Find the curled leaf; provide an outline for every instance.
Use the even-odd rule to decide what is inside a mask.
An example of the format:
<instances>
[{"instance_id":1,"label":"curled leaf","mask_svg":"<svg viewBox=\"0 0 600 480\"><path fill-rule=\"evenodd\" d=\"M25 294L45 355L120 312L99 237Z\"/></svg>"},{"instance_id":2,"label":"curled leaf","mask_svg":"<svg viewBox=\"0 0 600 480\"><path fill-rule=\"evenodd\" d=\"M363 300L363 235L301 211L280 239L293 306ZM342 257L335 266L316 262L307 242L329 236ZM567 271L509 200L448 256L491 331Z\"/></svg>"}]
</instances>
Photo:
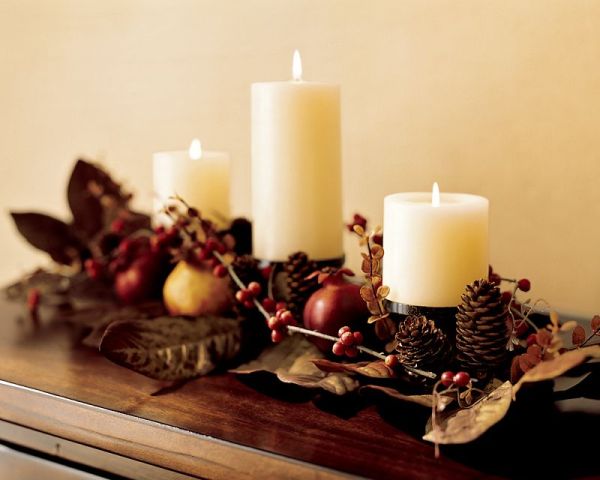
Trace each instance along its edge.
<instances>
[{"instance_id":1,"label":"curled leaf","mask_svg":"<svg viewBox=\"0 0 600 480\"><path fill-rule=\"evenodd\" d=\"M374 258L379 260L383 257L384 253L383 247L377 244L373 244L371 248L371 254Z\"/></svg>"},{"instance_id":2,"label":"curled leaf","mask_svg":"<svg viewBox=\"0 0 600 480\"><path fill-rule=\"evenodd\" d=\"M364 229L361 225L356 224L352 226L353 230L357 235L362 236L365 234L365 230Z\"/></svg>"},{"instance_id":3,"label":"curled leaf","mask_svg":"<svg viewBox=\"0 0 600 480\"><path fill-rule=\"evenodd\" d=\"M444 418L439 425L434 425L431 421L429 430L422 439L439 444L461 444L470 442L478 438L490 428L504 418L509 409L511 401L511 385L508 381L468 408L456 410Z\"/></svg>"},{"instance_id":4,"label":"curled leaf","mask_svg":"<svg viewBox=\"0 0 600 480\"><path fill-rule=\"evenodd\" d=\"M293 335L286 338L280 343L265 349L257 359L229 371L239 374L251 374L257 372L268 372L276 375L280 381L297 385L307 388L319 388L337 395L343 395L358 388L358 382L346 373L342 372L325 372L316 367L313 362L315 358L322 357L322 353L310 342L301 335Z\"/></svg>"},{"instance_id":5,"label":"curled leaf","mask_svg":"<svg viewBox=\"0 0 600 480\"><path fill-rule=\"evenodd\" d=\"M377 290L377 296L381 299L385 298L389 295L390 289L390 287L385 285L381 285Z\"/></svg>"},{"instance_id":6,"label":"curled leaf","mask_svg":"<svg viewBox=\"0 0 600 480\"><path fill-rule=\"evenodd\" d=\"M524 374L518 382L513 386L513 399L517 393L524 383L550 380L561 375L571 369L584 362L589 358L600 358L600 346L596 345L569 351L550 360L541 362Z\"/></svg>"},{"instance_id":7,"label":"curled leaf","mask_svg":"<svg viewBox=\"0 0 600 480\"><path fill-rule=\"evenodd\" d=\"M172 317L164 316L159 318L116 321L108 326L100 344L100 351L111 361L151 378L171 381L187 379L206 374L223 364L231 360L239 353L241 344L241 326L239 321L230 318L212 317L200 317L192 319L185 317Z\"/></svg>"}]
</instances>

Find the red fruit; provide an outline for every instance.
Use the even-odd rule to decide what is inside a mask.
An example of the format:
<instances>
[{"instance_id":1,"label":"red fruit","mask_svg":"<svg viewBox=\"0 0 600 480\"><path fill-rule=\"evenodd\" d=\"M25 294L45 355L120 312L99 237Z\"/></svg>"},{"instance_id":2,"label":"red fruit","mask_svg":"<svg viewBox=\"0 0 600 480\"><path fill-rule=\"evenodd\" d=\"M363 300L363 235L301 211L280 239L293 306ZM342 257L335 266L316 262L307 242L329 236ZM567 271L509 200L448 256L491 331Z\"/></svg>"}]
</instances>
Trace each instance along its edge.
<instances>
[{"instance_id":1,"label":"red fruit","mask_svg":"<svg viewBox=\"0 0 600 480\"><path fill-rule=\"evenodd\" d=\"M345 348L345 353L347 357L353 358L357 356L359 351L358 350L356 346L349 346Z\"/></svg>"},{"instance_id":2,"label":"red fruit","mask_svg":"<svg viewBox=\"0 0 600 480\"><path fill-rule=\"evenodd\" d=\"M393 368L395 368L399 363L398 357L395 355L387 355L385 359L385 363L388 367Z\"/></svg>"},{"instance_id":3,"label":"red fruit","mask_svg":"<svg viewBox=\"0 0 600 480\"><path fill-rule=\"evenodd\" d=\"M268 280L270 277L272 271L272 267L273 266L269 265L260 270L261 276L264 278L262 279Z\"/></svg>"},{"instance_id":4,"label":"red fruit","mask_svg":"<svg viewBox=\"0 0 600 480\"><path fill-rule=\"evenodd\" d=\"M284 302L277 302L276 305L276 310L285 310L287 308L287 304Z\"/></svg>"},{"instance_id":5,"label":"red fruit","mask_svg":"<svg viewBox=\"0 0 600 480\"><path fill-rule=\"evenodd\" d=\"M454 372L448 371L444 371L439 379L444 386L449 387L453 384L454 378Z\"/></svg>"},{"instance_id":6,"label":"red fruit","mask_svg":"<svg viewBox=\"0 0 600 480\"><path fill-rule=\"evenodd\" d=\"M276 303L275 302L272 298L268 297L267 297L262 300L262 305L265 310L269 313L271 313L275 312L276 307Z\"/></svg>"},{"instance_id":7,"label":"red fruit","mask_svg":"<svg viewBox=\"0 0 600 480\"><path fill-rule=\"evenodd\" d=\"M359 345L363 343L364 338L362 333L358 331L354 332L353 333L354 341L355 345Z\"/></svg>"},{"instance_id":8,"label":"red fruit","mask_svg":"<svg viewBox=\"0 0 600 480\"><path fill-rule=\"evenodd\" d=\"M470 379L470 377L468 373L463 371L459 371L461 372L456 373L453 378L453 383L459 387L464 387L469 383Z\"/></svg>"},{"instance_id":9,"label":"red fruit","mask_svg":"<svg viewBox=\"0 0 600 480\"><path fill-rule=\"evenodd\" d=\"M350 332L345 332L340 338L342 343L347 346L353 346L355 342L353 333L349 331Z\"/></svg>"},{"instance_id":10,"label":"red fruit","mask_svg":"<svg viewBox=\"0 0 600 480\"><path fill-rule=\"evenodd\" d=\"M165 227L161 225L162 226L158 226L155 228L154 229L155 234L159 235L165 232Z\"/></svg>"},{"instance_id":11,"label":"red fruit","mask_svg":"<svg viewBox=\"0 0 600 480\"><path fill-rule=\"evenodd\" d=\"M293 314L290 311L286 310L281 313L280 318L281 322L285 325L287 325L291 324L294 320Z\"/></svg>"},{"instance_id":12,"label":"red fruit","mask_svg":"<svg viewBox=\"0 0 600 480\"><path fill-rule=\"evenodd\" d=\"M508 305L512 299L512 292L508 291L504 291L501 295L501 301L506 305Z\"/></svg>"},{"instance_id":13,"label":"red fruit","mask_svg":"<svg viewBox=\"0 0 600 480\"><path fill-rule=\"evenodd\" d=\"M344 333L349 332L351 331L350 327L346 326L344 326L340 328L338 332L338 337L341 337Z\"/></svg>"},{"instance_id":14,"label":"red fruit","mask_svg":"<svg viewBox=\"0 0 600 480\"><path fill-rule=\"evenodd\" d=\"M35 288L31 288L28 292L27 299L27 305L29 312L33 314L36 313L39 306L41 297L39 289Z\"/></svg>"},{"instance_id":15,"label":"red fruit","mask_svg":"<svg viewBox=\"0 0 600 480\"><path fill-rule=\"evenodd\" d=\"M119 255L126 257L131 253L134 247L133 243L130 239L126 238L125 238L119 243L118 250Z\"/></svg>"},{"instance_id":16,"label":"red fruit","mask_svg":"<svg viewBox=\"0 0 600 480\"><path fill-rule=\"evenodd\" d=\"M271 338L274 343L280 343L284 338L284 333L279 330L273 330L271 333Z\"/></svg>"},{"instance_id":17,"label":"red fruit","mask_svg":"<svg viewBox=\"0 0 600 480\"><path fill-rule=\"evenodd\" d=\"M110 230L114 233L122 233L124 230L125 226L125 222L122 218L117 218L111 223Z\"/></svg>"},{"instance_id":18,"label":"red fruit","mask_svg":"<svg viewBox=\"0 0 600 480\"><path fill-rule=\"evenodd\" d=\"M251 309L255 306L253 301L251 300L247 300L243 302L243 306L247 309Z\"/></svg>"},{"instance_id":19,"label":"red fruit","mask_svg":"<svg viewBox=\"0 0 600 480\"><path fill-rule=\"evenodd\" d=\"M226 276L228 272L226 267L224 265L220 264L213 268L213 275L218 278L222 278Z\"/></svg>"},{"instance_id":20,"label":"red fruit","mask_svg":"<svg viewBox=\"0 0 600 480\"><path fill-rule=\"evenodd\" d=\"M311 295L305 306L303 314L304 326L309 329L318 331L325 334L336 336L341 328L346 325L353 328L364 323L370 314L360 294L360 286L345 280L341 271L330 275L324 281L321 288ZM309 338L322 352L328 352L331 347L329 341L313 337Z\"/></svg>"},{"instance_id":21,"label":"red fruit","mask_svg":"<svg viewBox=\"0 0 600 480\"><path fill-rule=\"evenodd\" d=\"M527 279L520 279L517 283L518 289L524 292L528 292L530 290L531 286L531 284L529 280Z\"/></svg>"},{"instance_id":22,"label":"red fruit","mask_svg":"<svg viewBox=\"0 0 600 480\"><path fill-rule=\"evenodd\" d=\"M338 341L339 342L335 342L332 347L332 351L335 355L339 356L343 356L345 352L346 348L342 343Z\"/></svg>"},{"instance_id":23,"label":"red fruit","mask_svg":"<svg viewBox=\"0 0 600 480\"><path fill-rule=\"evenodd\" d=\"M237 300L241 303L243 303L247 301L251 301L252 297L251 293L246 289L242 289L244 290L238 290L235 295L236 300Z\"/></svg>"},{"instance_id":24,"label":"red fruit","mask_svg":"<svg viewBox=\"0 0 600 480\"><path fill-rule=\"evenodd\" d=\"M135 259L129 267L117 273L115 277L115 281L114 285L115 291L120 300L126 303L136 303L151 297L158 293L162 286L162 277L165 273L162 267L162 263L159 256L149 253Z\"/></svg>"},{"instance_id":25,"label":"red fruit","mask_svg":"<svg viewBox=\"0 0 600 480\"><path fill-rule=\"evenodd\" d=\"M257 282L253 281L248 284L248 289L253 296L256 297L261 294L262 289L261 285Z\"/></svg>"},{"instance_id":26,"label":"red fruit","mask_svg":"<svg viewBox=\"0 0 600 480\"><path fill-rule=\"evenodd\" d=\"M84 263L85 270L89 277L93 279L99 279L101 275L102 271L102 265L97 260L93 259L87 259Z\"/></svg>"},{"instance_id":27,"label":"red fruit","mask_svg":"<svg viewBox=\"0 0 600 480\"><path fill-rule=\"evenodd\" d=\"M216 247L216 251L221 255L223 255L227 252L227 248L223 243L219 242L218 242Z\"/></svg>"},{"instance_id":28,"label":"red fruit","mask_svg":"<svg viewBox=\"0 0 600 480\"><path fill-rule=\"evenodd\" d=\"M273 316L269 318L267 324L269 329L273 330L277 330L278 329L282 326L281 323L280 319L279 319L276 317Z\"/></svg>"},{"instance_id":29,"label":"red fruit","mask_svg":"<svg viewBox=\"0 0 600 480\"><path fill-rule=\"evenodd\" d=\"M216 239L211 237L206 241L205 248L210 252L217 250L219 243Z\"/></svg>"},{"instance_id":30,"label":"red fruit","mask_svg":"<svg viewBox=\"0 0 600 480\"><path fill-rule=\"evenodd\" d=\"M374 234L372 237L372 239L373 243L378 245L383 246L383 235L381 234Z\"/></svg>"},{"instance_id":31,"label":"red fruit","mask_svg":"<svg viewBox=\"0 0 600 480\"><path fill-rule=\"evenodd\" d=\"M533 333L529 335L526 340L527 344L528 347L532 345L537 344L537 335L534 333Z\"/></svg>"}]
</instances>

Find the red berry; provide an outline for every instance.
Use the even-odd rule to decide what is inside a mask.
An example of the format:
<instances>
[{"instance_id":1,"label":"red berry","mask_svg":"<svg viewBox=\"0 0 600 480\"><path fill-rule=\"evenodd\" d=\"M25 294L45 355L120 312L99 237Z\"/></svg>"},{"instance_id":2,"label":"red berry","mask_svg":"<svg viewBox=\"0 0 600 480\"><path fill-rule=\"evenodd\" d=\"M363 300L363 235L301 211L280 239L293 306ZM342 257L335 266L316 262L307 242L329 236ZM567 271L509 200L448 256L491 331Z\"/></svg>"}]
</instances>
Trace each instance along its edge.
<instances>
[{"instance_id":1,"label":"red berry","mask_svg":"<svg viewBox=\"0 0 600 480\"><path fill-rule=\"evenodd\" d=\"M377 244L378 245L383 246L383 235L381 234L374 234L371 239L372 239L373 243Z\"/></svg>"},{"instance_id":2,"label":"red berry","mask_svg":"<svg viewBox=\"0 0 600 480\"><path fill-rule=\"evenodd\" d=\"M241 303L243 303L252 299L252 295L251 294L248 290L244 289L242 290L238 290L235 295L236 300L237 300Z\"/></svg>"},{"instance_id":3,"label":"red berry","mask_svg":"<svg viewBox=\"0 0 600 480\"><path fill-rule=\"evenodd\" d=\"M84 262L84 266L87 273L90 278L94 279L98 279L101 275L101 267L102 269L100 262L94 259L88 259Z\"/></svg>"},{"instance_id":4,"label":"red berry","mask_svg":"<svg viewBox=\"0 0 600 480\"><path fill-rule=\"evenodd\" d=\"M161 225L154 228L154 231L156 235L157 235L161 234L165 232L165 227Z\"/></svg>"},{"instance_id":5,"label":"red berry","mask_svg":"<svg viewBox=\"0 0 600 480\"><path fill-rule=\"evenodd\" d=\"M537 336L535 333L531 333L527 338L526 340L527 344L528 347L532 345L537 344Z\"/></svg>"},{"instance_id":6,"label":"red berry","mask_svg":"<svg viewBox=\"0 0 600 480\"><path fill-rule=\"evenodd\" d=\"M209 252L212 252L218 249L219 242L214 238L210 237L206 242L205 247Z\"/></svg>"},{"instance_id":7,"label":"red berry","mask_svg":"<svg viewBox=\"0 0 600 480\"><path fill-rule=\"evenodd\" d=\"M395 368L399 363L398 357L395 355L387 355L385 359L385 363L388 367L393 368Z\"/></svg>"},{"instance_id":8,"label":"red berry","mask_svg":"<svg viewBox=\"0 0 600 480\"><path fill-rule=\"evenodd\" d=\"M271 338L274 343L280 343L284 338L284 333L279 330L273 330L271 333Z\"/></svg>"},{"instance_id":9,"label":"red berry","mask_svg":"<svg viewBox=\"0 0 600 480\"><path fill-rule=\"evenodd\" d=\"M461 371L460 371L453 376L453 383L459 387L464 387L468 384L470 380L470 376L467 372Z\"/></svg>"},{"instance_id":10,"label":"red berry","mask_svg":"<svg viewBox=\"0 0 600 480\"><path fill-rule=\"evenodd\" d=\"M452 385L454 377L454 373L450 371L447 371L443 372L440 378L441 383L445 386L448 387Z\"/></svg>"},{"instance_id":11,"label":"red berry","mask_svg":"<svg viewBox=\"0 0 600 480\"><path fill-rule=\"evenodd\" d=\"M517 285L518 289L524 292L528 292L530 290L531 286L531 284L529 280L524 278L525 279L520 279L517 283Z\"/></svg>"},{"instance_id":12,"label":"red berry","mask_svg":"<svg viewBox=\"0 0 600 480\"><path fill-rule=\"evenodd\" d=\"M125 227L125 222L122 218L118 218L112 221L110 228L111 232L116 233L122 233Z\"/></svg>"},{"instance_id":13,"label":"red berry","mask_svg":"<svg viewBox=\"0 0 600 480\"><path fill-rule=\"evenodd\" d=\"M489 276L489 280L492 284L499 285L501 284L501 276L495 273L493 273Z\"/></svg>"},{"instance_id":14,"label":"red berry","mask_svg":"<svg viewBox=\"0 0 600 480\"><path fill-rule=\"evenodd\" d=\"M511 302L512 298L512 292L508 291L504 291L501 295L501 301L506 305L507 305Z\"/></svg>"},{"instance_id":15,"label":"red berry","mask_svg":"<svg viewBox=\"0 0 600 480\"><path fill-rule=\"evenodd\" d=\"M212 254L205 248L202 249L198 250L196 256L197 260L201 262L208 260Z\"/></svg>"},{"instance_id":16,"label":"red berry","mask_svg":"<svg viewBox=\"0 0 600 480\"><path fill-rule=\"evenodd\" d=\"M339 342L335 342L332 347L332 351L335 355L339 356L343 356L345 352L346 347L340 342L338 341Z\"/></svg>"},{"instance_id":17,"label":"red berry","mask_svg":"<svg viewBox=\"0 0 600 480\"><path fill-rule=\"evenodd\" d=\"M344 333L352 331L351 330L349 326L344 326L340 328L338 332L338 337L341 337Z\"/></svg>"},{"instance_id":18,"label":"red berry","mask_svg":"<svg viewBox=\"0 0 600 480\"><path fill-rule=\"evenodd\" d=\"M253 281L248 284L248 289L253 296L256 297L261 294L262 289L261 285L257 282Z\"/></svg>"},{"instance_id":19,"label":"red berry","mask_svg":"<svg viewBox=\"0 0 600 480\"><path fill-rule=\"evenodd\" d=\"M268 280L270 277L272 270L272 266L269 265L261 269L260 272L263 279Z\"/></svg>"},{"instance_id":20,"label":"red berry","mask_svg":"<svg viewBox=\"0 0 600 480\"><path fill-rule=\"evenodd\" d=\"M281 323L279 319L276 317L273 316L269 318L267 322L268 328L272 330L276 330L280 328L281 327Z\"/></svg>"},{"instance_id":21,"label":"red berry","mask_svg":"<svg viewBox=\"0 0 600 480\"><path fill-rule=\"evenodd\" d=\"M124 256L128 256L131 252L133 248L133 243L131 239L125 238L119 243L118 250L118 254Z\"/></svg>"},{"instance_id":22,"label":"red berry","mask_svg":"<svg viewBox=\"0 0 600 480\"><path fill-rule=\"evenodd\" d=\"M284 325L288 325L293 322L294 318L292 313L288 310L285 310L280 316L280 320Z\"/></svg>"},{"instance_id":23,"label":"red berry","mask_svg":"<svg viewBox=\"0 0 600 480\"><path fill-rule=\"evenodd\" d=\"M353 331L354 343L357 345L361 345L364 339L364 338L362 333L358 331L354 332Z\"/></svg>"},{"instance_id":24,"label":"red berry","mask_svg":"<svg viewBox=\"0 0 600 480\"><path fill-rule=\"evenodd\" d=\"M276 306L276 310L285 310L287 308L287 304L284 302L277 302Z\"/></svg>"},{"instance_id":25,"label":"red berry","mask_svg":"<svg viewBox=\"0 0 600 480\"><path fill-rule=\"evenodd\" d=\"M247 309L252 309L254 306L254 302L251 300L247 300L243 302L243 306Z\"/></svg>"},{"instance_id":26,"label":"red berry","mask_svg":"<svg viewBox=\"0 0 600 480\"><path fill-rule=\"evenodd\" d=\"M216 266L215 266L213 270L213 275L218 278L222 278L226 276L228 272L226 267L224 265L220 264Z\"/></svg>"},{"instance_id":27,"label":"red berry","mask_svg":"<svg viewBox=\"0 0 600 480\"><path fill-rule=\"evenodd\" d=\"M347 346L352 346L355 342L354 336L352 332L348 331L350 332L345 332L340 338L342 343Z\"/></svg>"},{"instance_id":28,"label":"red berry","mask_svg":"<svg viewBox=\"0 0 600 480\"><path fill-rule=\"evenodd\" d=\"M27 304L28 308L31 313L35 313L36 312L40 302L40 291L36 288L32 288L28 290L27 300Z\"/></svg>"},{"instance_id":29,"label":"red berry","mask_svg":"<svg viewBox=\"0 0 600 480\"><path fill-rule=\"evenodd\" d=\"M276 303L273 299L269 297L265 297L262 301L263 308L269 313L271 313L275 312L276 307Z\"/></svg>"},{"instance_id":30,"label":"red berry","mask_svg":"<svg viewBox=\"0 0 600 480\"><path fill-rule=\"evenodd\" d=\"M347 357L353 358L357 356L358 354L358 350L356 346L347 346L345 349L345 353Z\"/></svg>"}]
</instances>

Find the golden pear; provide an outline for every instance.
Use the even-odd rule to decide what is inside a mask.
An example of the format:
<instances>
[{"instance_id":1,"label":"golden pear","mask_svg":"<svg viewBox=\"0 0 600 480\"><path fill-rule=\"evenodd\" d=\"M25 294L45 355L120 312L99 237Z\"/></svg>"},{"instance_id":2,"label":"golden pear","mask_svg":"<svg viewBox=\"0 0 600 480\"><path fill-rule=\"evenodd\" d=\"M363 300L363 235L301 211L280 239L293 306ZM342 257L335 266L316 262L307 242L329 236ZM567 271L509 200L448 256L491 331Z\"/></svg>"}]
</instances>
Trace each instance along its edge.
<instances>
[{"instance_id":1,"label":"golden pear","mask_svg":"<svg viewBox=\"0 0 600 480\"><path fill-rule=\"evenodd\" d=\"M210 269L194 265L184 261L180 261L167 278L163 288L163 298L165 306L171 315L187 315L191 316L208 315L218 315L228 310L232 304L233 296L229 284L229 278L216 278Z\"/></svg>"}]
</instances>

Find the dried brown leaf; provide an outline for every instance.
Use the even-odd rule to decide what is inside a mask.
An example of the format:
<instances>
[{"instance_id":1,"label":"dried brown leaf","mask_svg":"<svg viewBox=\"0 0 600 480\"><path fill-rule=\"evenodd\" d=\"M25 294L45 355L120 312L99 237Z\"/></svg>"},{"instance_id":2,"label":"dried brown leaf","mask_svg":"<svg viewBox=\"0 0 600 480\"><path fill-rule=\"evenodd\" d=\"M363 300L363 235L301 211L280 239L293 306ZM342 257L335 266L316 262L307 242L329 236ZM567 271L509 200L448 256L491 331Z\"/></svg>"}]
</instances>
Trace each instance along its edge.
<instances>
[{"instance_id":1,"label":"dried brown leaf","mask_svg":"<svg viewBox=\"0 0 600 480\"><path fill-rule=\"evenodd\" d=\"M383 247L379 245L375 244L371 246L371 254L374 258L379 260L383 257L384 253Z\"/></svg>"},{"instance_id":2,"label":"dried brown leaf","mask_svg":"<svg viewBox=\"0 0 600 480\"><path fill-rule=\"evenodd\" d=\"M377 385L366 385L360 388L360 392L367 391L374 391L381 392L387 396L402 401L417 404L428 408L432 408L433 399L433 395L427 394L408 395L400 392L394 388ZM448 404L452 402L451 397L441 397L449 400Z\"/></svg>"},{"instance_id":3,"label":"dried brown leaf","mask_svg":"<svg viewBox=\"0 0 600 480\"><path fill-rule=\"evenodd\" d=\"M572 343L577 346L581 345L584 342L586 338L585 330L581 325L577 325L574 329L572 333Z\"/></svg>"},{"instance_id":4,"label":"dried brown leaf","mask_svg":"<svg viewBox=\"0 0 600 480\"><path fill-rule=\"evenodd\" d=\"M324 355L310 342L301 335L293 335L288 337L282 342L265 349L257 359L231 370L231 372L239 374L249 374L262 371L274 374L281 382L294 384L308 388L320 388L337 395L342 395L358 388L358 382L345 372L324 372L314 365L313 360L320 358Z\"/></svg>"},{"instance_id":5,"label":"dried brown leaf","mask_svg":"<svg viewBox=\"0 0 600 480\"><path fill-rule=\"evenodd\" d=\"M365 260L364 258L361 264L361 271L366 274L370 274L372 269L372 264L371 259L367 258Z\"/></svg>"},{"instance_id":6,"label":"dried brown leaf","mask_svg":"<svg viewBox=\"0 0 600 480\"><path fill-rule=\"evenodd\" d=\"M510 408L512 384L508 381L470 407L452 412L441 421L441 425L432 429L430 424L429 430L422 439L439 444L461 444L470 442L478 438L490 428L504 418Z\"/></svg>"},{"instance_id":7,"label":"dried brown leaf","mask_svg":"<svg viewBox=\"0 0 600 480\"><path fill-rule=\"evenodd\" d=\"M523 372L527 372L540 362L541 358L535 355L529 353L525 353L518 357L519 361L519 366Z\"/></svg>"},{"instance_id":8,"label":"dried brown leaf","mask_svg":"<svg viewBox=\"0 0 600 480\"><path fill-rule=\"evenodd\" d=\"M385 285L381 285L377 290L377 297L381 299L382 299L386 298L389 294L390 290L390 287Z\"/></svg>"},{"instance_id":9,"label":"dried brown leaf","mask_svg":"<svg viewBox=\"0 0 600 480\"><path fill-rule=\"evenodd\" d=\"M325 359L316 359L312 362L321 370L327 372L345 372L351 374L357 374L371 378L396 378L396 375L394 371L385 365L384 361L380 360L371 362L343 363L335 362Z\"/></svg>"},{"instance_id":10,"label":"dried brown leaf","mask_svg":"<svg viewBox=\"0 0 600 480\"><path fill-rule=\"evenodd\" d=\"M360 294L363 299L367 302L376 302L376 298L372 288L371 288L370 284L366 284L360 287Z\"/></svg>"},{"instance_id":11,"label":"dried brown leaf","mask_svg":"<svg viewBox=\"0 0 600 480\"><path fill-rule=\"evenodd\" d=\"M548 347L551 345L553 338L552 334L548 331L544 329L539 329L536 335L538 345L542 347Z\"/></svg>"},{"instance_id":12,"label":"dried brown leaf","mask_svg":"<svg viewBox=\"0 0 600 480\"><path fill-rule=\"evenodd\" d=\"M364 228L360 225L356 224L353 226L353 230L357 235L364 236L365 232Z\"/></svg>"},{"instance_id":13,"label":"dried brown leaf","mask_svg":"<svg viewBox=\"0 0 600 480\"><path fill-rule=\"evenodd\" d=\"M560 330L562 332L567 332L572 330L578 326L578 324L576 321L572 320L566 322L561 325Z\"/></svg>"},{"instance_id":14,"label":"dried brown leaf","mask_svg":"<svg viewBox=\"0 0 600 480\"><path fill-rule=\"evenodd\" d=\"M513 398L524 383L550 380L564 373L582 363L589 358L600 358L600 346L595 345L588 347L569 351L550 360L541 362L536 366L524 374L518 382L514 385L513 392Z\"/></svg>"},{"instance_id":15,"label":"dried brown leaf","mask_svg":"<svg viewBox=\"0 0 600 480\"><path fill-rule=\"evenodd\" d=\"M100 351L111 361L151 378L170 381L187 379L206 374L235 357L239 352L241 344L241 326L239 321L230 318L212 317L199 317L194 319L164 316L151 319L123 320L114 322L107 327L100 344Z\"/></svg>"}]
</instances>

